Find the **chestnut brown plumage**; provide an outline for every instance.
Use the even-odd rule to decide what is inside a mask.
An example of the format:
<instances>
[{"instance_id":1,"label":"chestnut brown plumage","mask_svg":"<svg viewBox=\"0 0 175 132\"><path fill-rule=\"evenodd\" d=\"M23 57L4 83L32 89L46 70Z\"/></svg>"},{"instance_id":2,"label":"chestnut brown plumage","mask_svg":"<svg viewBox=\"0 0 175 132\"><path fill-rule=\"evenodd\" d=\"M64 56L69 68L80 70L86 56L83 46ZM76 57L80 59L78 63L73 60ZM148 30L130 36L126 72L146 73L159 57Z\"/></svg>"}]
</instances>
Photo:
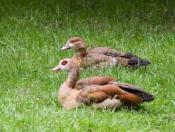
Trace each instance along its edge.
<instances>
[{"instance_id":1,"label":"chestnut brown plumage","mask_svg":"<svg viewBox=\"0 0 175 132\"><path fill-rule=\"evenodd\" d=\"M119 64L124 66L133 67L147 66L151 63L147 60L141 59L141 58L131 53L125 53L111 49L112 48L103 47L99 47L92 49L87 50L84 40L80 37L71 37L67 42L62 48L62 50L73 49L77 52L76 53L73 57L72 59L76 62L81 66L91 66L95 64L98 65L117 65Z\"/></svg>"},{"instance_id":2,"label":"chestnut brown plumage","mask_svg":"<svg viewBox=\"0 0 175 132\"><path fill-rule=\"evenodd\" d=\"M61 86L58 93L58 99L63 107L67 109L77 108L83 104L86 105L92 105L96 107L97 108L116 108L121 106L125 104L125 103L128 104L137 105L144 102L153 100L154 99L152 95L144 91L139 89L132 85L123 83L117 81L111 77L98 76L87 78L89 79L79 80L78 82L79 70L79 66L71 59L65 59L60 61L59 65L52 69L54 71L64 70L68 71L69 74L67 79Z\"/></svg>"}]
</instances>

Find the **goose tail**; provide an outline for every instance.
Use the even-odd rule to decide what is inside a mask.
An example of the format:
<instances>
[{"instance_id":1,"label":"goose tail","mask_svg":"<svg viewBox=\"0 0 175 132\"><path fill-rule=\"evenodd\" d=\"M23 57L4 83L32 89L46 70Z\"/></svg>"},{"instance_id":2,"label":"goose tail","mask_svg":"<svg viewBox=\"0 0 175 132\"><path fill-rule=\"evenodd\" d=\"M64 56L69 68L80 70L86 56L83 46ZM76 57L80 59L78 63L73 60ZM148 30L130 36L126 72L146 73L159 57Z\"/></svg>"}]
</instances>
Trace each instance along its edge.
<instances>
[{"instance_id":1,"label":"goose tail","mask_svg":"<svg viewBox=\"0 0 175 132\"><path fill-rule=\"evenodd\" d=\"M141 58L129 52L130 53L124 53L112 52L110 55L115 58L117 58L118 61L119 59L119 63L124 64L127 66L134 67L147 66L151 64L151 62L145 59L141 59Z\"/></svg>"},{"instance_id":2,"label":"goose tail","mask_svg":"<svg viewBox=\"0 0 175 132\"><path fill-rule=\"evenodd\" d=\"M136 56L132 57L128 60L128 65L132 67L138 67L143 66L147 66L151 64L150 61L143 59L140 58Z\"/></svg>"},{"instance_id":3,"label":"goose tail","mask_svg":"<svg viewBox=\"0 0 175 132\"><path fill-rule=\"evenodd\" d=\"M141 89L139 89L133 86L127 85L120 85L119 87L123 90L124 90L131 93L135 94L139 96L143 99L143 102L149 102L154 100L154 96L148 93Z\"/></svg>"}]
</instances>

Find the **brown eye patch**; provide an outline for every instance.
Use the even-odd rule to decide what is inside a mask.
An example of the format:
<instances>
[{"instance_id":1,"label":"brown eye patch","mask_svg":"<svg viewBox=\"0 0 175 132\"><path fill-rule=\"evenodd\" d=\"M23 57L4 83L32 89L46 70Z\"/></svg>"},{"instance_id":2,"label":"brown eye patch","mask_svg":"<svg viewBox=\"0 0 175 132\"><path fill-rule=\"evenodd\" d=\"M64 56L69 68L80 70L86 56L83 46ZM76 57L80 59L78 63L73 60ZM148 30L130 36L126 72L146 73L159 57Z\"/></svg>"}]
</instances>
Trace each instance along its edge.
<instances>
[{"instance_id":1,"label":"brown eye patch","mask_svg":"<svg viewBox=\"0 0 175 132\"><path fill-rule=\"evenodd\" d=\"M70 41L70 43L72 43L76 42L80 40L80 38L71 38Z\"/></svg>"},{"instance_id":2,"label":"brown eye patch","mask_svg":"<svg viewBox=\"0 0 175 132\"><path fill-rule=\"evenodd\" d=\"M61 62L61 65L65 65L69 62L66 60L65 60Z\"/></svg>"}]
</instances>

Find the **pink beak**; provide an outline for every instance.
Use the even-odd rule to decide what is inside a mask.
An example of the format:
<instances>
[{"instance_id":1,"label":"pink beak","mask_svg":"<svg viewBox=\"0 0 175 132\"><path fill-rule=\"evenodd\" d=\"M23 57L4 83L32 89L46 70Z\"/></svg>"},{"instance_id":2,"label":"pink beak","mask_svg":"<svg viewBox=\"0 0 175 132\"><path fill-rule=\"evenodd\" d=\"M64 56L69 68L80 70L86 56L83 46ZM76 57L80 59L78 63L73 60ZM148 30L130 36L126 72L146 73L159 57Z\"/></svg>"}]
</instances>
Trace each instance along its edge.
<instances>
[{"instance_id":1,"label":"pink beak","mask_svg":"<svg viewBox=\"0 0 175 132\"><path fill-rule=\"evenodd\" d=\"M54 72L57 72L61 70L62 69L58 66L57 66L51 70Z\"/></svg>"},{"instance_id":2,"label":"pink beak","mask_svg":"<svg viewBox=\"0 0 175 132\"><path fill-rule=\"evenodd\" d=\"M70 47L65 45L61 48L62 52L64 50L70 49Z\"/></svg>"}]
</instances>

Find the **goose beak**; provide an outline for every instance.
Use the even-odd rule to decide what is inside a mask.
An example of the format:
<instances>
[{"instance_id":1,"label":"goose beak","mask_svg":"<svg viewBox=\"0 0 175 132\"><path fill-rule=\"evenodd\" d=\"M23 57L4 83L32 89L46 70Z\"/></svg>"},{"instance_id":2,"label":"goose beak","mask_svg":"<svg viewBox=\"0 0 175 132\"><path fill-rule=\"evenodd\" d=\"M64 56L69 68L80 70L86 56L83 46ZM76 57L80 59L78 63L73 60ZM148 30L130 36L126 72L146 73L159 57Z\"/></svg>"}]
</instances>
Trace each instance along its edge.
<instances>
[{"instance_id":1,"label":"goose beak","mask_svg":"<svg viewBox=\"0 0 175 132\"><path fill-rule=\"evenodd\" d=\"M71 48L66 44L60 49L63 51Z\"/></svg>"},{"instance_id":2,"label":"goose beak","mask_svg":"<svg viewBox=\"0 0 175 132\"><path fill-rule=\"evenodd\" d=\"M54 67L53 69L50 69L54 72L57 72L61 70L62 69L58 66Z\"/></svg>"}]
</instances>

